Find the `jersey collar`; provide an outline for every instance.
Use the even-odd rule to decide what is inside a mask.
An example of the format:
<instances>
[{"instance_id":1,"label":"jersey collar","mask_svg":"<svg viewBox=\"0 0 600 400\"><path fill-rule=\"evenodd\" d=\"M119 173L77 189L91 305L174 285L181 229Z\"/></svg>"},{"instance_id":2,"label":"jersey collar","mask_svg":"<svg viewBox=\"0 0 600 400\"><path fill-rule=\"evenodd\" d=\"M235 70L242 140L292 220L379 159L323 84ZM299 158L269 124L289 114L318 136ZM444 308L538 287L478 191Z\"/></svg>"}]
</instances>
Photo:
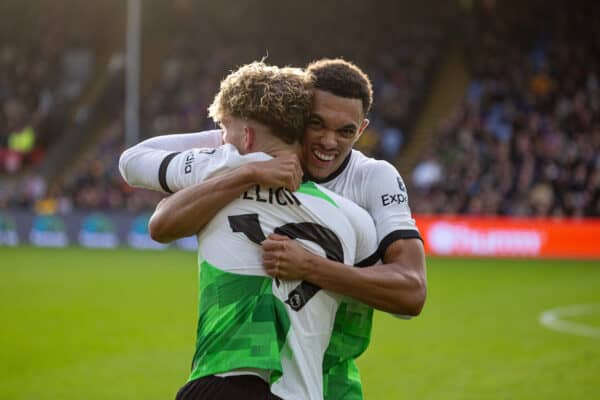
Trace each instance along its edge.
<instances>
[{"instance_id":1,"label":"jersey collar","mask_svg":"<svg viewBox=\"0 0 600 400\"><path fill-rule=\"evenodd\" d=\"M352 150L350 152L338 169L326 177L321 179L317 179L312 177L311 176L306 174L304 178L312 181L316 183L324 183L328 182L332 180L341 174L347 166L350 160L352 154Z\"/></svg>"}]
</instances>

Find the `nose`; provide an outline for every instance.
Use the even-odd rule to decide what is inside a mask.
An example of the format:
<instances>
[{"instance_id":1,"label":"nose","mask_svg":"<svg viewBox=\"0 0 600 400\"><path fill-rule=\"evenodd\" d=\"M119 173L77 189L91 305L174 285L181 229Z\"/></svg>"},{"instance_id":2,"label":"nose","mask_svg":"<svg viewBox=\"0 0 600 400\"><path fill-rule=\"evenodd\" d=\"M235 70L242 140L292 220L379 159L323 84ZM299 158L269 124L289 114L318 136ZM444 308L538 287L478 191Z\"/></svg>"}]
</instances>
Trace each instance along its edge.
<instances>
[{"instance_id":1,"label":"nose","mask_svg":"<svg viewBox=\"0 0 600 400\"><path fill-rule=\"evenodd\" d=\"M336 135L334 131L332 130L326 129L328 130L325 130L323 135L321 139L321 145L327 149L331 149L336 147L337 143L336 139Z\"/></svg>"}]
</instances>

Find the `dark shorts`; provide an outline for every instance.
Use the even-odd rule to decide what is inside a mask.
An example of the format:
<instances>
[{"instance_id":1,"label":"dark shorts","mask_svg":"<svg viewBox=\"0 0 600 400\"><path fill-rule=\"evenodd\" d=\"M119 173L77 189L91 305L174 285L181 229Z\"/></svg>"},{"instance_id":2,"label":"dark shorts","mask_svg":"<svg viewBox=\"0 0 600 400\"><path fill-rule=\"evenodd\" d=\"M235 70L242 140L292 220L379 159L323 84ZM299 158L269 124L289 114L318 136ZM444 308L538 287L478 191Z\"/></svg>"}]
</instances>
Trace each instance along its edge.
<instances>
[{"instance_id":1,"label":"dark shorts","mask_svg":"<svg viewBox=\"0 0 600 400\"><path fill-rule=\"evenodd\" d=\"M249 375L244 375L224 377L219 377L211 375L194 380L187 383L179 390L176 396L176 400L278 400L282 400L277 396L273 395L270 391L269 385L262 379L257 376Z\"/></svg>"}]
</instances>

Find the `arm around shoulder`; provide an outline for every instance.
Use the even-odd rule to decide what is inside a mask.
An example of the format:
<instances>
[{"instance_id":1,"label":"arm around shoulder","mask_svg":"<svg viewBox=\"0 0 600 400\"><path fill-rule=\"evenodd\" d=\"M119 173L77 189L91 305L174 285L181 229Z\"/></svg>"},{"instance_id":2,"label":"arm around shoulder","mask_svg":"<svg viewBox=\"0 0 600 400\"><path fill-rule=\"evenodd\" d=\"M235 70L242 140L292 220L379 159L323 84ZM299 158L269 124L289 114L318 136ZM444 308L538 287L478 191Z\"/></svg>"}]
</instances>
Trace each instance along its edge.
<instances>
[{"instance_id":1,"label":"arm around shoulder","mask_svg":"<svg viewBox=\"0 0 600 400\"><path fill-rule=\"evenodd\" d=\"M384 257L384 264L380 264L361 268L352 268L308 252L303 253L299 263L302 274L301 278L320 286L325 289L354 298L379 310L406 316L416 316L420 314L425 303L427 288L426 282L425 261L423 246L419 239L397 240L389 246Z\"/></svg>"},{"instance_id":2,"label":"arm around shoulder","mask_svg":"<svg viewBox=\"0 0 600 400\"><path fill-rule=\"evenodd\" d=\"M221 131L216 130L195 133L164 135L150 138L139 143L125 150L121 155L119 159L119 170L124 180L131 186L161 191L165 191L158 179L159 169L166 157L194 148L213 148L218 146L222 143Z\"/></svg>"},{"instance_id":3,"label":"arm around shoulder","mask_svg":"<svg viewBox=\"0 0 600 400\"><path fill-rule=\"evenodd\" d=\"M149 221L149 233L154 240L161 243L166 243L198 233L223 207L239 196L246 190L254 185L251 166L243 166L183 189L162 200L157 206Z\"/></svg>"},{"instance_id":4,"label":"arm around shoulder","mask_svg":"<svg viewBox=\"0 0 600 400\"><path fill-rule=\"evenodd\" d=\"M327 290L351 297L382 311L405 316L418 316L424 306L427 290L424 252L422 242L418 239L401 239L389 245L384 257L384 264L355 268L326 258L308 251L295 241L276 235L271 235L263 243L263 264L268 275L282 279L305 280Z\"/></svg>"},{"instance_id":5,"label":"arm around shoulder","mask_svg":"<svg viewBox=\"0 0 600 400\"><path fill-rule=\"evenodd\" d=\"M300 165L295 155L277 157L267 161L250 162L236 168L183 188L159 203L150 220L149 228L151 237L158 242L167 243L177 239L198 233L222 208L241 195L245 191L257 184L261 184L270 187L284 186L291 190L295 190L298 186L302 177Z\"/></svg>"}]
</instances>

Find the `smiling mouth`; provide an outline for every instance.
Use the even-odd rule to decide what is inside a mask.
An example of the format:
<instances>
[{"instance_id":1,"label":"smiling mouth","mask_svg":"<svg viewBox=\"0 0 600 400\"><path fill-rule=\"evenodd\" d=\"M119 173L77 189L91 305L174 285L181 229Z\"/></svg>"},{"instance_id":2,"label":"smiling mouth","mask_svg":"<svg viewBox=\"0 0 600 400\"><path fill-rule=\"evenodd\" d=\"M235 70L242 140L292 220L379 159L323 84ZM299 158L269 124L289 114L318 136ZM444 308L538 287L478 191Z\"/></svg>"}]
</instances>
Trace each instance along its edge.
<instances>
[{"instance_id":1,"label":"smiling mouth","mask_svg":"<svg viewBox=\"0 0 600 400\"><path fill-rule=\"evenodd\" d=\"M335 157L335 155L333 154L328 154L317 150L313 150L313 154L317 159L321 161L326 162L332 161Z\"/></svg>"}]
</instances>

